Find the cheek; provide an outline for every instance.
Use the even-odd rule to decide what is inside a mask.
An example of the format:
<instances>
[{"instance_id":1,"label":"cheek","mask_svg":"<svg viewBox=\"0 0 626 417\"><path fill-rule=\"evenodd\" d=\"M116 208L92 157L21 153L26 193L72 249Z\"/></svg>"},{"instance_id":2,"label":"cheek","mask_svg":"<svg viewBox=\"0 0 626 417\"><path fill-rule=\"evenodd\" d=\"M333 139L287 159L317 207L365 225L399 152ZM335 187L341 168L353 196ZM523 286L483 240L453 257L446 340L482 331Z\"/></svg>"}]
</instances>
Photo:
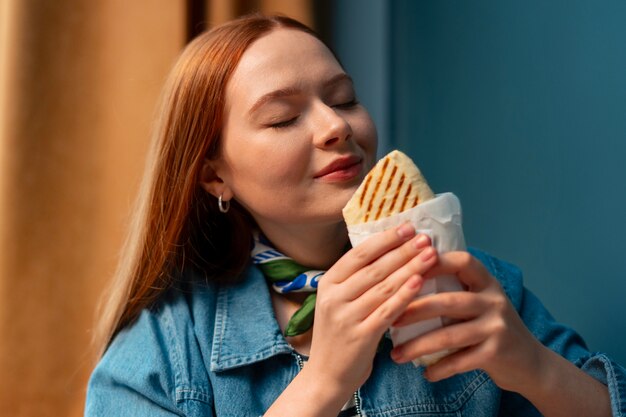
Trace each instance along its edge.
<instances>
[{"instance_id":1,"label":"cheek","mask_svg":"<svg viewBox=\"0 0 626 417\"><path fill-rule=\"evenodd\" d=\"M308 156L289 148L273 146L271 149L249 145L235 160L231 167L229 184L234 194L234 198L248 210L254 218L258 216L269 218L278 213L283 213L286 206L294 206L308 200L311 187L308 174Z\"/></svg>"},{"instance_id":2,"label":"cheek","mask_svg":"<svg viewBox=\"0 0 626 417\"><path fill-rule=\"evenodd\" d=\"M352 124L354 135L359 146L365 150L368 164L371 170L376 160L376 155L378 142L377 131L372 119L371 119L368 114L358 119Z\"/></svg>"},{"instance_id":3,"label":"cheek","mask_svg":"<svg viewBox=\"0 0 626 417\"><path fill-rule=\"evenodd\" d=\"M294 146L295 141L276 145L276 137L271 140L261 137L239 142L226 151L231 169L231 182L234 188L258 189L273 188L275 193L277 188L292 186L304 180L309 167L308 155L302 147Z\"/></svg>"}]
</instances>

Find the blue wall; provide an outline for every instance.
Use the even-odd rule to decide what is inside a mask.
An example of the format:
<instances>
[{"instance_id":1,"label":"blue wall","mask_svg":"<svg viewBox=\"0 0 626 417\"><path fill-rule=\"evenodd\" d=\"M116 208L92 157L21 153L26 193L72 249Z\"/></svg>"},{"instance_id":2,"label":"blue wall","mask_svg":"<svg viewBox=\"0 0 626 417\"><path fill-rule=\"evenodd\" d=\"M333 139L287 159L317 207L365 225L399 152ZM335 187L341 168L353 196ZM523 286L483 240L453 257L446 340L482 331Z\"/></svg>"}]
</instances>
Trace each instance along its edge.
<instances>
[{"instance_id":1,"label":"blue wall","mask_svg":"<svg viewBox=\"0 0 626 417\"><path fill-rule=\"evenodd\" d=\"M384 93L377 107L370 109L384 124L380 130L383 151L397 147L410 153L423 171L435 191L453 191L462 199L467 242L523 267L526 283L544 302L557 319L578 329L593 350L607 351L622 363L626 363L626 317L623 300L626 293L626 34L626 2L622 0L484 1L341 1L337 2L334 28L340 57L357 82L357 92L371 103L376 92ZM372 80L367 74L371 61L381 68ZM371 36L381 36L382 46L372 47Z\"/></svg>"},{"instance_id":2,"label":"blue wall","mask_svg":"<svg viewBox=\"0 0 626 417\"><path fill-rule=\"evenodd\" d=\"M380 0L341 0L332 2L334 24L332 30L333 48L354 81L359 101L364 104L369 111L377 127L380 139L379 150L380 156L385 155L390 148L389 135L390 84L386 81L390 79L390 54L389 45L392 34L388 25L391 10L387 2Z\"/></svg>"}]
</instances>

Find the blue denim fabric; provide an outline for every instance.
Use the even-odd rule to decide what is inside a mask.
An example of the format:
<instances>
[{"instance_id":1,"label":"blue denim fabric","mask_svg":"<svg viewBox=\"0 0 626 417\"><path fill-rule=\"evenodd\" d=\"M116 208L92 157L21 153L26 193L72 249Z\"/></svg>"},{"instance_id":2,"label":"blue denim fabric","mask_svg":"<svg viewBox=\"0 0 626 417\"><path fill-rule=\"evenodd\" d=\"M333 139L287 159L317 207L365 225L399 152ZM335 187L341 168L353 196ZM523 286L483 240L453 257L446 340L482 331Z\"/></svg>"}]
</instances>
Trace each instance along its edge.
<instances>
[{"instance_id":1,"label":"blue denim fabric","mask_svg":"<svg viewBox=\"0 0 626 417\"><path fill-rule=\"evenodd\" d=\"M240 285L219 287L204 283L190 285L188 290L170 291L154 309L144 311L136 322L119 333L95 369L89 382L85 416L261 416L296 375L299 369L296 355L283 337L275 319L267 286L262 275L255 267L251 267ZM436 383L430 383L422 377L423 370L410 364L396 365L389 357L391 343L387 340L376 356L373 373L358 393L362 415L371 417L414 416L469 416L540 416L539 412L527 401L517 394L500 390L483 371L473 371ZM614 416L626 416L626 370L604 355L590 353L579 335L569 328L555 322L536 297L524 288L520 271L515 267L473 249L472 254L482 261L501 284L528 327L542 343L554 350L609 387Z\"/></svg>"}]
</instances>

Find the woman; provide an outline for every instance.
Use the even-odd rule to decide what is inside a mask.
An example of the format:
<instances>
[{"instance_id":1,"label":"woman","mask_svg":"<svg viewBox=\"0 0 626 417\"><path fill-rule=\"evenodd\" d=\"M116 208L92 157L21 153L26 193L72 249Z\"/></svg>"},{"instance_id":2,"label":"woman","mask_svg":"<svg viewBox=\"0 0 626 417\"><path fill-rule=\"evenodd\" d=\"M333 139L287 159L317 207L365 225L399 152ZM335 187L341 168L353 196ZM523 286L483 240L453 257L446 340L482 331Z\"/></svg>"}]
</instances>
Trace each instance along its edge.
<instances>
[{"instance_id":1,"label":"woman","mask_svg":"<svg viewBox=\"0 0 626 417\"><path fill-rule=\"evenodd\" d=\"M481 252L436 254L427 238L406 224L347 251L348 237L340 212L374 162L377 141L375 128L366 110L357 101L351 80L326 46L308 28L288 18L251 15L220 26L194 40L182 54L165 87L153 150L132 229L113 288L104 309L98 335L104 353L89 382L86 415L311 416L361 415L568 416L606 416L626 413L625 371L603 355L591 355L575 332L555 323L538 301L523 288L518 270ZM273 291L271 283L276 270L251 265L249 250L268 246L299 273L307 269L323 271L312 313L309 293ZM441 315L459 319L458 323L392 348L384 334L391 324L401 325ZM456 274L469 290L414 300L424 280L443 274ZM460 350L425 370L409 364L412 358L450 348ZM314 287L319 273L308 283Z\"/></svg>"}]
</instances>

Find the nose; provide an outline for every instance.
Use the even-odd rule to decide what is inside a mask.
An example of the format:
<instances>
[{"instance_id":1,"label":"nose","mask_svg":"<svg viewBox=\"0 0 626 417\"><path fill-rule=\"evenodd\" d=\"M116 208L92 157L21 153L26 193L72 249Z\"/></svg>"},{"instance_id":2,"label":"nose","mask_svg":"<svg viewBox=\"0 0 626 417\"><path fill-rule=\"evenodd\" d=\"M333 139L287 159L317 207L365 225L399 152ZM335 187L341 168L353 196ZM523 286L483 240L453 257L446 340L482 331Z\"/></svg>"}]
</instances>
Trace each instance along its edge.
<instances>
[{"instance_id":1,"label":"nose","mask_svg":"<svg viewBox=\"0 0 626 417\"><path fill-rule=\"evenodd\" d=\"M332 107L320 102L315 108L315 135L314 142L317 147L324 148L335 146L347 141L353 134L351 126L345 118Z\"/></svg>"}]
</instances>

